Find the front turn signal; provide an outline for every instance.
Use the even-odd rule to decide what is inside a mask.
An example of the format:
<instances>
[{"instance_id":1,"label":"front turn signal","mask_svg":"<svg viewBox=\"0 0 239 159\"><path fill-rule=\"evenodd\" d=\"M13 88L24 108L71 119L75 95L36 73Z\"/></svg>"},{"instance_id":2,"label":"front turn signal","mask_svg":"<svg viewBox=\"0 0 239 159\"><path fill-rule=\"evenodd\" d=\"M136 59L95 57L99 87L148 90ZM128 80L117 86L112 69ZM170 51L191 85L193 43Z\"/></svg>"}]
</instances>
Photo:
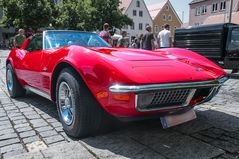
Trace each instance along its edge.
<instances>
[{"instance_id":1,"label":"front turn signal","mask_svg":"<svg viewBox=\"0 0 239 159\"><path fill-rule=\"evenodd\" d=\"M113 99L119 101L129 101L130 100L130 96L126 94L115 94L114 96L113 94Z\"/></svg>"}]
</instances>

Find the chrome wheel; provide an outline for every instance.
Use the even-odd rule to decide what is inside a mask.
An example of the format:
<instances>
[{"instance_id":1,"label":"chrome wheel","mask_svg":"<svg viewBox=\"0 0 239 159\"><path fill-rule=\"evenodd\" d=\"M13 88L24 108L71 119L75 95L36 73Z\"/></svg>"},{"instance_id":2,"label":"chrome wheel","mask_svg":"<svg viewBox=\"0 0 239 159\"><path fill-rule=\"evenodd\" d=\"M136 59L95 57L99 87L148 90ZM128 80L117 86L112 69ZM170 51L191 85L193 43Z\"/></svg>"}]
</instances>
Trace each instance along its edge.
<instances>
[{"instance_id":1,"label":"chrome wheel","mask_svg":"<svg viewBox=\"0 0 239 159\"><path fill-rule=\"evenodd\" d=\"M65 124L69 126L70 125L73 123L74 118L72 104L73 100L72 96L72 92L69 86L66 82L61 82L59 87L58 96L58 101L61 117Z\"/></svg>"},{"instance_id":2,"label":"chrome wheel","mask_svg":"<svg viewBox=\"0 0 239 159\"><path fill-rule=\"evenodd\" d=\"M12 91L13 89L13 78L12 73L10 69L8 69L7 72L6 80L7 82L7 87L9 91Z\"/></svg>"}]
</instances>

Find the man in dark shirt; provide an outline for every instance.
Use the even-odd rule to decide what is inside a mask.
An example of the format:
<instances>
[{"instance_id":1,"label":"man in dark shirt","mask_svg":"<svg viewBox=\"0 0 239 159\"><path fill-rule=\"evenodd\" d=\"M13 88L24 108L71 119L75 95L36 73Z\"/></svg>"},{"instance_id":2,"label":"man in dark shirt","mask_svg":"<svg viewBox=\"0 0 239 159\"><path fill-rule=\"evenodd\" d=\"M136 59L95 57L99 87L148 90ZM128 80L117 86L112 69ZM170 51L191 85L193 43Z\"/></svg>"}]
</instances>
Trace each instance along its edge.
<instances>
[{"instance_id":1,"label":"man in dark shirt","mask_svg":"<svg viewBox=\"0 0 239 159\"><path fill-rule=\"evenodd\" d=\"M146 26L146 32L143 36L141 42L141 47L139 48L143 49L148 50L153 50L155 49L155 45L154 43L155 39L153 33L151 32L152 30L151 26L147 25L149 26Z\"/></svg>"}]
</instances>

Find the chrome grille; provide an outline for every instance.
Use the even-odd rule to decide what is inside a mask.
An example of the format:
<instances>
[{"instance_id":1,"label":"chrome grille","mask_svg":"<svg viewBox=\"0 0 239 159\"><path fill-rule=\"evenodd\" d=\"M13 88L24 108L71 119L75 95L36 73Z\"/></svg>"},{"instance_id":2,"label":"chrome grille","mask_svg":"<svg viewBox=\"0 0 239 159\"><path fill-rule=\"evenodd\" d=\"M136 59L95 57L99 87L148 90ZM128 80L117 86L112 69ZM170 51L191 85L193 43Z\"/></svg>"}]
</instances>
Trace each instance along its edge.
<instances>
[{"instance_id":1,"label":"chrome grille","mask_svg":"<svg viewBox=\"0 0 239 159\"><path fill-rule=\"evenodd\" d=\"M191 89L182 89L184 90L178 89L180 90L167 90L154 93L154 96L152 101L150 105L163 105L161 106L168 105L181 105L185 103L189 94Z\"/></svg>"},{"instance_id":2,"label":"chrome grille","mask_svg":"<svg viewBox=\"0 0 239 159\"><path fill-rule=\"evenodd\" d=\"M139 111L143 111L160 110L172 108L174 108L186 106L188 105L194 95L196 91L196 89L191 89L184 88L180 89L175 89L161 90L145 93L137 94L136 101L136 109Z\"/></svg>"}]
</instances>

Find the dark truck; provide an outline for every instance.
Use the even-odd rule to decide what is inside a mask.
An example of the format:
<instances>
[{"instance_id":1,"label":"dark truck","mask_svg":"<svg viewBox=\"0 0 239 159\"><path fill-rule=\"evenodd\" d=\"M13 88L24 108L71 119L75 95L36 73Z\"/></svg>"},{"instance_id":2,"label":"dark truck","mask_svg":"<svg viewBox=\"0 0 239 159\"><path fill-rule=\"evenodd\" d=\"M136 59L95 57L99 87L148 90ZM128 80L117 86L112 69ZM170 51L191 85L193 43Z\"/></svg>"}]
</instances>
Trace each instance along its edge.
<instances>
[{"instance_id":1,"label":"dark truck","mask_svg":"<svg viewBox=\"0 0 239 159\"><path fill-rule=\"evenodd\" d=\"M224 24L206 25L204 26L194 27L187 29L176 29L175 32L174 46L178 48L185 48L196 52L204 56L213 61L222 67L226 69L232 69L232 73L239 71L239 25L234 24L230 23L226 23Z\"/></svg>"}]
</instances>

